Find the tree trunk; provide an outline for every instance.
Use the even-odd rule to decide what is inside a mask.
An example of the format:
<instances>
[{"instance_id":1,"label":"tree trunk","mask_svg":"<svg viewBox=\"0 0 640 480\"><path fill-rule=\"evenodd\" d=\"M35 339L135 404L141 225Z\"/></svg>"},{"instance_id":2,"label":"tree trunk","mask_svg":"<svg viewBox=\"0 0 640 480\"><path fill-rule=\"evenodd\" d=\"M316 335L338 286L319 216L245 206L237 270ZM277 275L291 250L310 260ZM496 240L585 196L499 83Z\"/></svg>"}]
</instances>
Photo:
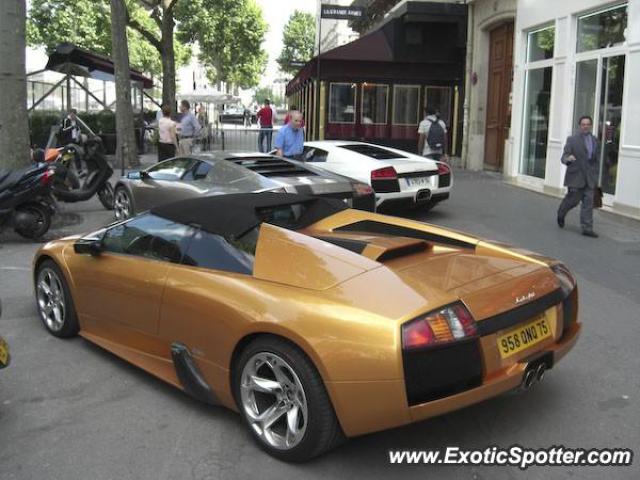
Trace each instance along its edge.
<instances>
[{"instance_id":1,"label":"tree trunk","mask_svg":"<svg viewBox=\"0 0 640 480\"><path fill-rule=\"evenodd\" d=\"M26 6L25 0L0 0L0 153L0 168L14 168L26 165L30 162L29 149L29 132L27 110L26 106L27 96L25 65L25 48Z\"/></svg>"},{"instance_id":2,"label":"tree trunk","mask_svg":"<svg viewBox=\"0 0 640 480\"><path fill-rule=\"evenodd\" d=\"M134 122L131 95L130 70L126 27L127 23L126 7L123 0L111 0L111 20L112 54L115 70L116 98L116 113L117 157L119 165L125 164L130 167L139 165L134 128Z\"/></svg>"},{"instance_id":3,"label":"tree trunk","mask_svg":"<svg viewBox=\"0 0 640 480\"><path fill-rule=\"evenodd\" d=\"M169 105L175 110L176 108L176 70L175 63L174 34L173 36L175 22L174 21L172 0L162 0L162 11L163 9L161 32L161 51L163 80L162 99L162 103Z\"/></svg>"}]
</instances>

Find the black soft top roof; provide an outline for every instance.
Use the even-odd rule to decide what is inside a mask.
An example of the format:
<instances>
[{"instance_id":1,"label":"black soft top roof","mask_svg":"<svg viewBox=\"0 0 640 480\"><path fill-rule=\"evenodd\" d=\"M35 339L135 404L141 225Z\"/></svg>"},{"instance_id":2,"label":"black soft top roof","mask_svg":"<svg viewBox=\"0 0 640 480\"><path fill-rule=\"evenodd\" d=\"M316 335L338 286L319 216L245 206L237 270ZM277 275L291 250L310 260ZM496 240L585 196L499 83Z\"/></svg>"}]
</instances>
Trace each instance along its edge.
<instances>
[{"instance_id":1,"label":"black soft top roof","mask_svg":"<svg viewBox=\"0 0 640 480\"><path fill-rule=\"evenodd\" d=\"M151 213L175 222L188 225L196 225L208 232L228 238L237 238L264 222L295 230L303 228L329 216L348 208L341 200L328 199L296 194L265 192L263 193L243 193L200 197L176 202L152 208ZM274 208L301 205L301 214L294 219L273 214Z\"/></svg>"}]
</instances>

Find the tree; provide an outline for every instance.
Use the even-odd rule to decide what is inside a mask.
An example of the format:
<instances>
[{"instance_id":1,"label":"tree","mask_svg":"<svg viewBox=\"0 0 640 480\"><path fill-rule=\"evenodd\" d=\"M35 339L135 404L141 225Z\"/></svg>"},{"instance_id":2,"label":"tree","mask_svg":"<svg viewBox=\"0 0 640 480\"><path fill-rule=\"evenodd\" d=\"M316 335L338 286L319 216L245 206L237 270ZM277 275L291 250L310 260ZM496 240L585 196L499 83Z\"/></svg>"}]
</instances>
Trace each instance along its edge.
<instances>
[{"instance_id":1,"label":"tree","mask_svg":"<svg viewBox=\"0 0 640 480\"><path fill-rule=\"evenodd\" d=\"M276 95L271 87L260 87L255 89L253 97L254 102L256 102L259 106L263 103L265 99L269 98L272 105L281 105L285 102L281 95Z\"/></svg>"},{"instance_id":2,"label":"tree","mask_svg":"<svg viewBox=\"0 0 640 480\"><path fill-rule=\"evenodd\" d=\"M181 2L176 9L180 22L178 37L185 42L190 43L197 42L200 48L200 60L208 69L209 78L212 82L223 81L232 83L242 88L250 88L257 85L266 66L268 57L262 46L267 28L260 7L252 0L190 0Z\"/></svg>"},{"instance_id":3,"label":"tree","mask_svg":"<svg viewBox=\"0 0 640 480\"><path fill-rule=\"evenodd\" d=\"M29 153L29 133L26 106L27 101L25 62L25 33L26 5L25 0L0 0L0 57L2 61L0 65L0 149L2 153L0 164L4 167L12 168L28 164L30 160Z\"/></svg>"},{"instance_id":4,"label":"tree","mask_svg":"<svg viewBox=\"0 0 640 480\"><path fill-rule=\"evenodd\" d=\"M176 3L180 0L129 0L128 4L130 9L128 22L129 26L138 32L157 50L161 58L162 66L162 103L173 107L176 103L176 64L174 31L175 23L174 10ZM151 18L156 23L157 29L151 29L144 23L147 18ZM146 18L143 12L147 14ZM155 30L159 30L159 34Z\"/></svg>"},{"instance_id":5,"label":"tree","mask_svg":"<svg viewBox=\"0 0 640 480\"><path fill-rule=\"evenodd\" d=\"M110 56L112 51L110 21L111 12L107 2L84 0L32 0L28 14L27 31L27 41L30 46L44 46L48 51L52 51L59 43L65 41L97 53ZM129 56L132 67L154 75L159 75L161 71L161 63L159 54L138 32L130 29L128 35ZM155 26L149 18L147 25L150 29Z\"/></svg>"},{"instance_id":6,"label":"tree","mask_svg":"<svg viewBox=\"0 0 640 480\"><path fill-rule=\"evenodd\" d=\"M281 70L286 73L296 74L299 69L298 67L292 67L290 62L297 61L301 61L305 62L311 59L313 55L314 47L316 24L315 18L312 14L296 10L290 17L283 31L283 48L277 60Z\"/></svg>"},{"instance_id":7,"label":"tree","mask_svg":"<svg viewBox=\"0 0 640 480\"><path fill-rule=\"evenodd\" d=\"M121 164L126 164L130 167L139 165L139 160L137 154L137 148L134 130L133 111L131 100L131 89L127 31L127 10L123 0L110 0L111 20L112 55L115 69L116 99L116 115L117 155Z\"/></svg>"}]
</instances>

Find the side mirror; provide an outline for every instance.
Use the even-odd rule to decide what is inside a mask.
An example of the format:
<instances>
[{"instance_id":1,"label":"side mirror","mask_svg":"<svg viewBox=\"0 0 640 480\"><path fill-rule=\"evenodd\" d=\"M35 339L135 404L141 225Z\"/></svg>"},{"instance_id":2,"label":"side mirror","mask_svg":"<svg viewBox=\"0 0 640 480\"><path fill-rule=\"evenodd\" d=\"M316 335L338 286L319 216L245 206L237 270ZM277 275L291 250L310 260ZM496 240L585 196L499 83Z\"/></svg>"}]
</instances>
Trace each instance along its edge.
<instances>
[{"instance_id":1,"label":"side mirror","mask_svg":"<svg viewBox=\"0 0 640 480\"><path fill-rule=\"evenodd\" d=\"M149 174L145 171L132 171L127 173L126 178L134 180L149 178Z\"/></svg>"},{"instance_id":2,"label":"side mirror","mask_svg":"<svg viewBox=\"0 0 640 480\"><path fill-rule=\"evenodd\" d=\"M102 243L101 239L91 238L89 239L80 239L74 243L74 251L76 254L85 255L97 256L101 254L102 250Z\"/></svg>"}]
</instances>

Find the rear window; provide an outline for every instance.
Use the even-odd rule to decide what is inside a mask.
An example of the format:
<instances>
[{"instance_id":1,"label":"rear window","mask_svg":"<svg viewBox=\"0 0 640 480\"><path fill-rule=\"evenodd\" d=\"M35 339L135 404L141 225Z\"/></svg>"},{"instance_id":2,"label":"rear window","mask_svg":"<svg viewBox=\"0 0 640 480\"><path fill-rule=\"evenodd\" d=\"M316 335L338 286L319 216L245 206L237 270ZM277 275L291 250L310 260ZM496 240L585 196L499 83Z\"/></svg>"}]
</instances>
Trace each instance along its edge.
<instances>
[{"instance_id":1,"label":"rear window","mask_svg":"<svg viewBox=\"0 0 640 480\"><path fill-rule=\"evenodd\" d=\"M382 160L386 160L404 158L409 158L395 152L379 147L370 145L354 144L350 144L348 145L341 145L340 148L346 149L375 159Z\"/></svg>"}]
</instances>

